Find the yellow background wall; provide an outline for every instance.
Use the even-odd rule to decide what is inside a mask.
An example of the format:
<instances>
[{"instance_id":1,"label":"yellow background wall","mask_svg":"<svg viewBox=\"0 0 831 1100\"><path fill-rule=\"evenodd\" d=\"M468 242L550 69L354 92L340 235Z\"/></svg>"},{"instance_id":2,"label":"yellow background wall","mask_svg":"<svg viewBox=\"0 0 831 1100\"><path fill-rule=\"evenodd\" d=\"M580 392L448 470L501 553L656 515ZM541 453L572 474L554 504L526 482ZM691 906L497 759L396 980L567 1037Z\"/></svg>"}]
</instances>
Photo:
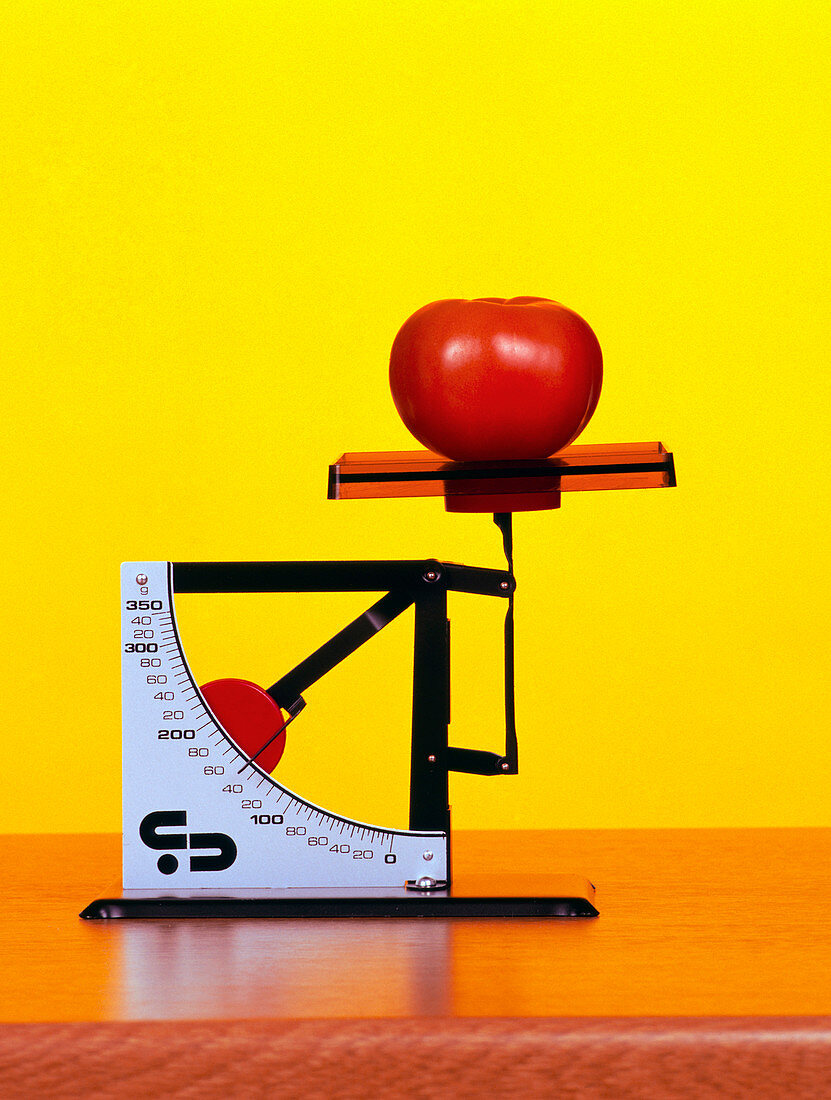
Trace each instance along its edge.
<instances>
[{"instance_id":1,"label":"yellow background wall","mask_svg":"<svg viewBox=\"0 0 831 1100\"><path fill-rule=\"evenodd\" d=\"M441 297L532 294L557 298L587 317L605 350L606 384L582 443L662 439L677 455L677 490L566 495L561 511L516 517L519 778L453 778L457 826L831 825L831 739L828 727L828 498L827 47L831 25L826 4L706 0L702 3L406 0L330 2L17 0L4 6L1 145L4 563L2 831L117 830L120 810L118 566L121 559L289 559L435 556L500 567L500 540L488 517L445 515L440 501L327 502L326 468L342 451L412 447L386 385L388 349L401 322L420 305ZM313 690L289 741L283 780L328 807L392 825L405 820L411 620L402 618ZM182 633L199 679L235 674L268 685L371 601L357 597L181 597ZM501 738L501 604L454 599L454 744L497 749Z\"/></svg>"}]
</instances>

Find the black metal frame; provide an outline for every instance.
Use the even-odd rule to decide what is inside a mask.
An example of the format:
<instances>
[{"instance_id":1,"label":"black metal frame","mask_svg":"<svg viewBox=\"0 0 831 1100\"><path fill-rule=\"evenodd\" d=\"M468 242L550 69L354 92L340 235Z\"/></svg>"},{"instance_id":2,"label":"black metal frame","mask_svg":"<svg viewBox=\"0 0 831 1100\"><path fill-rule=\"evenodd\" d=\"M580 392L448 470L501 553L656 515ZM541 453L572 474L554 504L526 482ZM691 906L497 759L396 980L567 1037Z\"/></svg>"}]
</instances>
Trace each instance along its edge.
<instances>
[{"instance_id":1,"label":"black metal frame","mask_svg":"<svg viewBox=\"0 0 831 1100\"><path fill-rule=\"evenodd\" d=\"M516 739L513 718L513 661L512 600L515 584L512 568L507 571L466 566L427 559L390 561L252 562L179 562L171 567L174 593L386 591L385 595L267 690L281 708L294 715L304 706L303 692L410 606L415 606L415 616L409 826L410 830L450 832L448 778L450 770L485 775L510 774L517 772ZM450 713L450 624L447 614L448 590L494 596L510 601L506 625L506 755L453 747L448 744ZM500 518L510 567L510 515Z\"/></svg>"}]
</instances>

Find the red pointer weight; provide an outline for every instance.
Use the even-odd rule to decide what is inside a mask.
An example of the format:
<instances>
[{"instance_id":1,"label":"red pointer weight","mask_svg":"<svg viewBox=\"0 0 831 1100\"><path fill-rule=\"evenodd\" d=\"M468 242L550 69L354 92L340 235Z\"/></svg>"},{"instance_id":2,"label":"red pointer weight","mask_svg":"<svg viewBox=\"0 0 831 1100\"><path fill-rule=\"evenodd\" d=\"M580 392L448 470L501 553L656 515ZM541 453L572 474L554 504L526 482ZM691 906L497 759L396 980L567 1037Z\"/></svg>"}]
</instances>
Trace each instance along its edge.
<instances>
[{"instance_id":1,"label":"red pointer weight","mask_svg":"<svg viewBox=\"0 0 831 1100\"><path fill-rule=\"evenodd\" d=\"M202 695L216 718L234 741L249 758L256 756L255 762L264 772L271 773L281 759L285 746L285 730L278 735L264 751L259 751L287 721L282 711L270 696L259 686L249 681L231 678L211 681L200 688Z\"/></svg>"}]
</instances>

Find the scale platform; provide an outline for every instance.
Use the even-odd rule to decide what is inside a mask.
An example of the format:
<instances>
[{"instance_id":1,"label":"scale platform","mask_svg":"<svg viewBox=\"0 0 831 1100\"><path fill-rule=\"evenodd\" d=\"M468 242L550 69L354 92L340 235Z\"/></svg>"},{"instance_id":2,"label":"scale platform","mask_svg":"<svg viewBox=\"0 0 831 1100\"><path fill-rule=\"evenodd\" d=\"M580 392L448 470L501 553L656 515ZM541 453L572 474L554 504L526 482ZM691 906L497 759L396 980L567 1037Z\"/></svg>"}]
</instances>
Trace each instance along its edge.
<instances>
[{"instance_id":1,"label":"scale platform","mask_svg":"<svg viewBox=\"0 0 831 1100\"><path fill-rule=\"evenodd\" d=\"M396 452L349 452L341 456L329 469L329 499L345 499L444 496L448 511L505 512L560 507L562 492L673 487L676 483L673 455L659 442L567 446L549 459L493 462L453 462L427 450Z\"/></svg>"},{"instance_id":2,"label":"scale platform","mask_svg":"<svg viewBox=\"0 0 831 1100\"><path fill-rule=\"evenodd\" d=\"M541 871L522 880L488 878L476 868L452 868L449 776L452 771L499 778L517 774L519 767L514 700L514 591L512 511L559 507L562 491L675 486L674 457L659 443L569 447L547 460L455 464L427 451L345 454L329 468L330 499L443 495L449 511L491 512L501 533L508 569L478 568L434 559L390 561L206 562L135 561L122 564L123 897L96 899L80 915L85 919L393 917L494 917L581 918L597 916L594 885L584 876ZM414 610L413 684L408 826L405 830L354 820L315 804L281 783L279 761L288 725L301 716L309 688L411 606ZM177 593L347 592L383 593L369 608L267 689L236 678L200 685L192 673L176 619ZM504 600L505 752L497 753L450 744L450 625L447 594L454 591Z\"/></svg>"}]
</instances>

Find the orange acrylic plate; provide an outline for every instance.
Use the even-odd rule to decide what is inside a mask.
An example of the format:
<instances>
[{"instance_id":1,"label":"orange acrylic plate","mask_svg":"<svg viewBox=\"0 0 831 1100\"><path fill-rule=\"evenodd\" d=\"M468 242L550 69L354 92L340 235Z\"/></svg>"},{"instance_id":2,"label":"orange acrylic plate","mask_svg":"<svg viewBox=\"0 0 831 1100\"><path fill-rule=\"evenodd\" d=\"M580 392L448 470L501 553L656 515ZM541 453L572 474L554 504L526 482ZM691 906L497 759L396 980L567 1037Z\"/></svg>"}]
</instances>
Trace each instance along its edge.
<instances>
[{"instance_id":1,"label":"orange acrylic plate","mask_svg":"<svg viewBox=\"0 0 831 1100\"><path fill-rule=\"evenodd\" d=\"M445 496L450 510L500 510L498 498L503 497L502 510L520 510L524 496L529 502L526 507L557 507L562 491L667 487L675 486L674 456L659 442L591 445L572 445L546 459L490 462L453 462L427 450L392 452L350 452L343 455L329 469L329 499L344 499L431 496Z\"/></svg>"}]
</instances>

